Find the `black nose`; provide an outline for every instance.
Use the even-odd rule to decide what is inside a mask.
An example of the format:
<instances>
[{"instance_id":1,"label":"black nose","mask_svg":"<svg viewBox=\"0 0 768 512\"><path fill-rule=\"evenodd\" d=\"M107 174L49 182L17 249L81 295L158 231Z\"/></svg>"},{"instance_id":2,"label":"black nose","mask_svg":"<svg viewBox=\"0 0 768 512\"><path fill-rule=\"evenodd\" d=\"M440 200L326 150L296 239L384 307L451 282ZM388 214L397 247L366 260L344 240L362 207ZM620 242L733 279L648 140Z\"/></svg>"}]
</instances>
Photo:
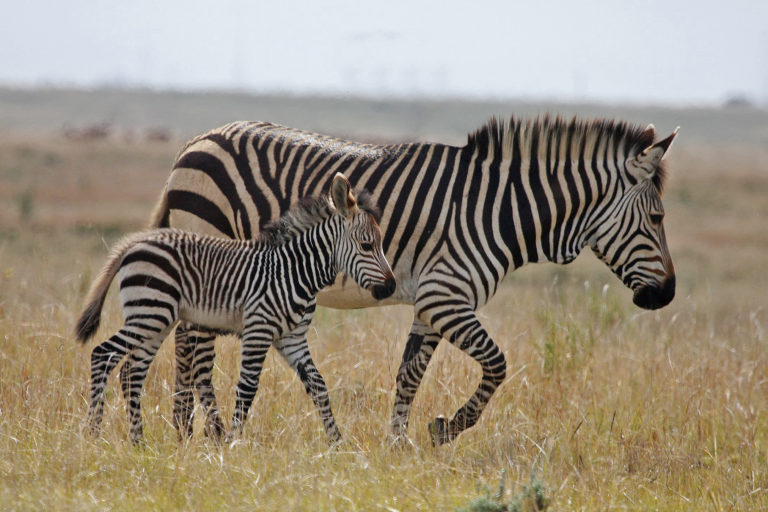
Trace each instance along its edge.
<instances>
[{"instance_id":1,"label":"black nose","mask_svg":"<svg viewBox=\"0 0 768 512\"><path fill-rule=\"evenodd\" d=\"M635 291L633 299L634 304L642 308L652 310L662 308L671 302L675 294L676 280L674 274L665 280L661 285L647 285Z\"/></svg>"},{"instance_id":2,"label":"black nose","mask_svg":"<svg viewBox=\"0 0 768 512\"><path fill-rule=\"evenodd\" d=\"M379 285L375 285L372 289L372 293L373 297L377 300L381 300L390 296L393 294L396 288L396 281L393 277L389 277L391 278L386 279L384 283Z\"/></svg>"}]
</instances>

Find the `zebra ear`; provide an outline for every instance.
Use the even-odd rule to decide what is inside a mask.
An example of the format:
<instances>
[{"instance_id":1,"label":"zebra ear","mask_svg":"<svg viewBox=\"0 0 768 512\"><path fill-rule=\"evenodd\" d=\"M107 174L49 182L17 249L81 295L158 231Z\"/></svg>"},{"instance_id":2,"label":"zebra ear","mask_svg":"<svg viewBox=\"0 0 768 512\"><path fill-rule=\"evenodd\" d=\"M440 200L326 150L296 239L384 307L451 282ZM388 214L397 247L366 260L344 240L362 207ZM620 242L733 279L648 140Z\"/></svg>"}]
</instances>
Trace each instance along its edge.
<instances>
[{"instance_id":1,"label":"zebra ear","mask_svg":"<svg viewBox=\"0 0 768 512\"><path fill-rule=\"evenodd\" d=\"M349 182L343 174L337 173L334 178L331 187L331 198L338 212L345 216L350 216L357 213L357 203Z\"/></svg>"},{"instance_id":2,"label":"zebra ear","mask_svg":"<svg viewBox=\"0 0 768 512\"><path fill-rule=\"evenodd\" d=\"M679 131L678 126L671 135L664 139L653 144L642 151L635 156L626 160L626 167L630 174L639 180L648 179L652 178L656 172L662 159L668 150ZM650 130L653 131L653 126L650 124L646 131Z\"/></svg>"}]
</instances>

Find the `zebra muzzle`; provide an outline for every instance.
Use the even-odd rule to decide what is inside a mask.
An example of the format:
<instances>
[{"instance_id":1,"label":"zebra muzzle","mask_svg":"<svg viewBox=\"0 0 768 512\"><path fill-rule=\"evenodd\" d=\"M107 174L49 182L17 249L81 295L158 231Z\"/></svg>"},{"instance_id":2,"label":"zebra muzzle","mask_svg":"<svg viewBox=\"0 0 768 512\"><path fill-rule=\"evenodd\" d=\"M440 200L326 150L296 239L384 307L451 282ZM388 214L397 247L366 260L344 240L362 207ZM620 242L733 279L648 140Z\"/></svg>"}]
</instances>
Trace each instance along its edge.
<instances>
[{"instance_id":1,"label":"zebra muzzle","mask_svg":"<svg viewBox=\"0 0 768 512\"><path fill-rule=\"evenodd\" d=\"M674 297L676 285L676 280L674 274L666 279L661 285L647 285L636 290L633 299L634 304L644 309L652 310L661 308L669 304Z\"/></svg>"}]
</instances>

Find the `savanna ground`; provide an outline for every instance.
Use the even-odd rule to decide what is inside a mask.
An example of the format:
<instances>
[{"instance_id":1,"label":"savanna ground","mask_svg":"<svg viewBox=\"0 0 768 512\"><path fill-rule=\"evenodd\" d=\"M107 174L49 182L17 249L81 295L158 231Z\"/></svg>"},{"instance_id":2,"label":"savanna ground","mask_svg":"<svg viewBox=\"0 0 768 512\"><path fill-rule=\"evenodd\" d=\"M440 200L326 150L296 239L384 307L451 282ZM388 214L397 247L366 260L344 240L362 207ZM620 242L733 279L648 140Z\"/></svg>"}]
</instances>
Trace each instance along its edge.
<instances>
[{"instance_id":1,"label":"savanna ground","mask_svg":"<svg viewBox=\"0 0 768 512\"><path fill-rule=\"evenodd\" d=\"M768 309L768 136L760 143L687 144L685 124L669 158L670 177L665 196L667 235L678 273L678 294L670 307L650 313L632 306L630 292L589 253L568 266L533 265L513 273L479 317L507 356L509 374L476 426L447 446L434 449L425 425L438 414L450 415L466 400L479 381L479 369L469 358L444 342L432 360L413 406L410 446L393 450L386 441L395 377L412 315L408 306L345 312L320 308L308 342L329 387L334 411L345 440L337 449L328 449L318 416L298 379L274 353L269 355L243 439L225 447L211 443L197 431L191 442L179 446L171 422L173 375L172 340L167 340L150 372L143 401L147 445L137 450L128 441L124 405L115 377L109 383L103 435L95 440L84 433L90 347L76 345L71 330L88 286L104 262L108 248L122 233L144 226L182 140L154 141L116 136L93 140L70 140L55 131L34 133L0 129L0 510L453 510L504 484L504 502L535 482L543 484L552 510L768 510ZM232 412L238 355L237 341L225 338L220 344L214 383L226 418ZM108 336L121 323L112 290L98 337Z\"/></svg>"}]
</instances>

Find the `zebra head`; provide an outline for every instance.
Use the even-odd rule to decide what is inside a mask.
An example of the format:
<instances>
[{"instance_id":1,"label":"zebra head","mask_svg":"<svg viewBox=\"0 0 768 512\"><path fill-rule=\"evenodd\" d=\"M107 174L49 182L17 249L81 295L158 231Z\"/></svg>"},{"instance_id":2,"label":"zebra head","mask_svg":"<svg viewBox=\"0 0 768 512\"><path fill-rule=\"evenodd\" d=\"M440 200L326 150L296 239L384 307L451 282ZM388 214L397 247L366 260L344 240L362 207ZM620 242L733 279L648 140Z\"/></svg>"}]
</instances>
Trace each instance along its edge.
<instances>
[{"instance_id":1,"label":"zebra head","mask_svg":"<svg viewBox=\"0 0 768 512\"><path fill-rule=\"evenodd\" d=\"M367 194L356 197L348 181L341 173L336 173L331 186L331 198L338 213L344 218L342 232L336 248L337 267L356 281L359 286L370 291L375 299L382 300L392 295L396 288L395 277L383 253L381 231L376 218L375 208L369 202Z\"/></svg>"},{"instance_id":2,"label":"zebra head","mask_svg":"<svg viewBox=\"0 0 768 512\"><path fill-rule=\"evenodd\" d=\"M605 214L600 216L587 242L599 259L605 262L634 294L633 301L637 306L646 309L657 309L665 306L673 299L675 292L675 271L667 246L663 224L664 212L661 196L664 174L661 162L677 133L677 129L668 137L625 159L623 175L627 177L624 189L616 194L609 208L604 209ZM646 128L648 138L653 139L653 125Z\"/></svg>"}]
</instances>

